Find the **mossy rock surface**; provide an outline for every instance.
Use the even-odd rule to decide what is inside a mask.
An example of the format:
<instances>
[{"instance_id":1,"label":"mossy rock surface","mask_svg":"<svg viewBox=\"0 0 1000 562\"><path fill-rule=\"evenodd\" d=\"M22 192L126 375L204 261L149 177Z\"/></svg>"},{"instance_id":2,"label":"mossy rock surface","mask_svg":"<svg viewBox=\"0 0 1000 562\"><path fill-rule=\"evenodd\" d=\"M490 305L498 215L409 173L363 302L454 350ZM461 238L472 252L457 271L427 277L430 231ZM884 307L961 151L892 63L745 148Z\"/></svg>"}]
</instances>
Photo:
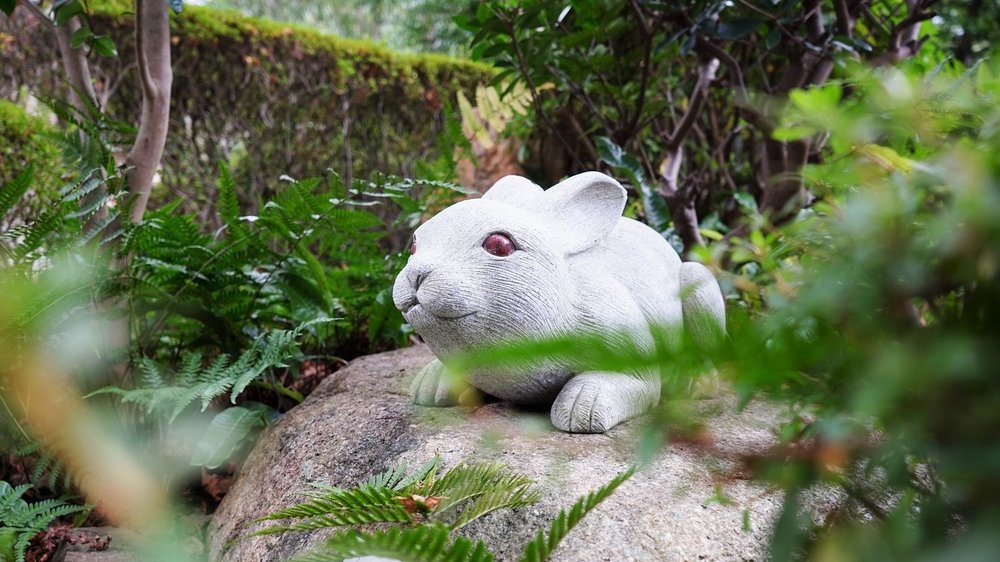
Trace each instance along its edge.
<instances>
[{"instance_id":1,"label":"mossy rock surface","mask_svg":"<svg viewBox=\"0 0 1000 562\"><path fill-rule=\"evenodd\" d=\"M415 467L438 454L446 468L463 461L497 461L536 480L543 499L533 507L491 514L466 528L464 534L485 541L501 560L518 560L522 547L539 528L546 528L561 509L570 507L577 497L597 488L627 468L637 457L642 419L626 423L603 435L570 435L554 430L545 415L517 410L504 403L491 403L473 412L460 408L427 408L412 406L407 388L416 371L432 358L426 347L415 347L358 359L328 379L303 403L286 414L262 436L208 528L210 559L226 561L279 561L318 544L327 531L256 537L238 542L224 553L224 544L257 528L253 519L300 501L313 482L348 488L403 460ZM702 401L711 416L706 427L714 446L712 455L691 446L670 445L571 532L553 558L560 561L637 560L763 560L771 526L781 507L781 494L745 479L723 478L740 454L759 452L775 441L772 431L781 410L776 406L756 402L738 414L734 396ZM817 518L830 511L843 500L832 492L821 490L804 499Z\"/></svg>"}]
</instances>

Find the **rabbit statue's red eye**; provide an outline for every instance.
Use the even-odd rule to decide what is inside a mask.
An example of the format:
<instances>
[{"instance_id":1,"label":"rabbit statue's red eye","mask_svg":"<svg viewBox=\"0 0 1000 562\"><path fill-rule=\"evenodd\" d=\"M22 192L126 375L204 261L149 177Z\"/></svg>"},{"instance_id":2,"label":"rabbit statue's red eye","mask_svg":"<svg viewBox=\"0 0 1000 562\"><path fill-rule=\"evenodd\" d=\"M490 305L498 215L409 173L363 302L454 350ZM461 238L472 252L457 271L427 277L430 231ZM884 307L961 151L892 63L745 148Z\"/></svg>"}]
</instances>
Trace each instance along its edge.
<instances>
[{"instance_id":1,"label":"rabbit statue's red eye","mask_svg":"<svg viewBox=\"0 0 1000 562\"><path fill-rule=\"evenodd\" d=\"M410 254L415 253L417 248L415 240L411 243L410 250Z\"/></svg>"},{"instance_id":2,"label":"rabbit statue's red eye","mask_svg":"<svg viewBox=\"0 0 1000 562\"><path fill-rule=\"evenodd\" d=\"M512 240L506 235L502 233L492 233L487 237L483 243L483 248L489 253L495 256L504 257L508 256L514 252L516 248Z\"/></svg>"}]
</instances>

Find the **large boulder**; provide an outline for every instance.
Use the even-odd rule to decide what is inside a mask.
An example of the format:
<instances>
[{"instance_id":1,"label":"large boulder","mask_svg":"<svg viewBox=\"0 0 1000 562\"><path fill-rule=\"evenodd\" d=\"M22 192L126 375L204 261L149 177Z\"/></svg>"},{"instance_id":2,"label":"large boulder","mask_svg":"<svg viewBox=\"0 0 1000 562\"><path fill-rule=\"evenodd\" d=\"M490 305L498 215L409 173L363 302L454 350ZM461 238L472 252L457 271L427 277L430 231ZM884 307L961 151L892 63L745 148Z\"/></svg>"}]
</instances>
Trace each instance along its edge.
<instances>
[{"instance_id":1,"label":"large boulder","mask_svg":"<svg viewBox=\"0 0 1000 562\"><path fill-rule=\"evenodd\" d=\"M304 402L283 416L261 437L209 526L210 559L236 562L284 560L320 542L329 532L291 533L240 540L225 551L225 544L257 528L253 519L303 500L302 492L315 482L348 488L401 461L417 467L438 454L446 468L463 461L498 461L536 480L542 500L532 507L494 513L470 525L462 533L485 541L501 560L517 560L525 543L579 496L598 488L635 462L643 420L630 421L605 434L575 435L555 431L544 414L521 412L504 403L491 403L472 412L462 408L427 408L411 405L407 386L417 371L433 357L424 346L360 358L328 379ZM555 561L638 560L758 560L764 557L769 530L782 504L780 495L755 482L724 477L735 455L761 451L775 441L772 432L779 410L775 406L757 402L738 413L732 396L702 401L702 408L712 413L706 426L715 454L693 446L669 445L574 529L556 552ZM841 500L830 491L817 491L806 501L816 513L825 513Z\"/></svg>"}]
</instances>

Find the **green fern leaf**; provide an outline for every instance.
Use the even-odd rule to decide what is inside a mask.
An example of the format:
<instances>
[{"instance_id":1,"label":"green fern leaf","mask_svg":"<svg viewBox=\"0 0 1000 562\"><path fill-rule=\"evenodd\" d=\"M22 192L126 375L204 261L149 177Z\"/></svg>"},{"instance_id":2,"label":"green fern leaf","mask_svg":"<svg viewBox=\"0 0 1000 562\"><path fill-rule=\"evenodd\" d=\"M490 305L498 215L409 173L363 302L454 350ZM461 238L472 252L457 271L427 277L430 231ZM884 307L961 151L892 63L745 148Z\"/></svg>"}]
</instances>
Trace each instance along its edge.
<instances>
[{"instance_id":1,"label":"green fern leaf","mask_svg":"<svg viewBox=\"0 0 1000 562\"><path fill-rule=\"evenodd\" d=\"M458 529L487 514L500 509L524 507L538 502L539 497L538 493L530 489L530 481L515 485L515 478L500 480L493 488L479 496L463 510L456 521L452 525L452 529Z\"/></svg>"},{"instance_id":2,"label":"green fern leaf","mask_svg":"<svg viewBox=\"0 0 1000 562\"><path fill-rule=\"evenodd\" d=\"M398 465L390 468L383 472L372 476L366 481L365 485L374 488L385 488L397 490L397 486L406 476L407 463L404 461Z\"/></svg>"},{"instance_id":3,"label":"green fern leaf","mask_svg":"<svg viewBox=\"0 0 1000 562\"><path fill-rule=\"evenodd\" d=\"M87 510L87 506L72 505L56 499L33 503L29 503L20 498L31 486L26 484L12 488L6 481L0 480L0 534L0 539L12 547L15 561L24 561L30 541L37 533L45 529L53 521L59 517Z\"/></svg>"},{"instance_id":4,"label":"green fern leaf","mask_svg":"<svg viewBox=\"0 0 1000 562\"><path fill-rule=\"evenodd\" d=\"M461 536L449 541L449 529L441 526L422 526L408 529L391 529L374 533L365 533L352 530L337 533L326 542L322 547L295 560L302 562L340 562L347 559L365 556L378 556L411 562L492 562L493 558L481 540L475 543Z\"/></svg>"},{"instance_id":5,"label":"green fern leaf","mask_svg":"<svg viewBox=\"0 0 1000 562\"><path fill-rule=\"evenodd\" d=\"M414 487L422 487L433 481L436 475L440 462L440 457L436 455L409 476L399 481L396 485L392 486L394 490L399 491L407 490L411 493L414 493L408 489Z\"/></svg>"},{"instance_id":6,"label":"green fern leaf","mask_svg":"<svg viewBox=\"0 0 1000 562\"><path fill-rule=\"evenodd\" d=\"M0 187L0 219L8 214L21 200L34 180L33 165L29 165L11 181Z\"/></svg>"},{"instance_id":7,"label":"green fern leaf","mask_svg":"<svg viewBox=\"0 0 1000 562\"><path fill-rule=\"evenodd\" d=\"M636 468L632 467L623 473L617 476L604 486L597 490L577 500L568 513L563 509L552 523L547 538L540 529L533 539L526 545L521 562L542 562L550 558L551 554L568 533L583 517L614 492L620 485L634 474Z\"/></svg>"},{"instance_id":8,"label":"green fern leaf","mask_svg":"<svg viewBox=\"0 0 1000 562\"><path fill-rule=\"evenodd\" d=\"M290 523L271 526L257 531L253 535L266 535L291 531L302 531L367 523L384 522L409 523L413 519L394 496L395 492L388 488L371 487L366 485L351 490L329 489L324 493L315 495L311 500L277 511L256 520L258 522L290 519L297 520Z\"/></svg>"},{"instance_id":9,"label":"green fern leaf","mask_svg":"<svg viewBox=\"0 0 1000 562\"><path fill-rule=\"evenodd\" d=\"M239 202L235 183L228 165L225 161L219 161L218 166L219 171L218 184L218 208L220 216L232 235L243 235L245 230L244 226L239 219Z\"/></svg>"},{"instance_id":10,"label":"green fern leaf","mask_svg":"<svg viewBox=\"0 0 1000 562\"><path fill-rule=\"evenodd\" d=\"M448 471L439 479L431 483L429 487L415 492L423 495L443 498L431 515L435 521L445 521L446 514L461 507L461 512L451 524L453 529L460 528L489 513L499 509L520 507L537 503L538 494L530 490L531 480L523 476L505 474L507 468L502 464L491 463L472 465L460 464Z\"/></svg>"}]
</instances>

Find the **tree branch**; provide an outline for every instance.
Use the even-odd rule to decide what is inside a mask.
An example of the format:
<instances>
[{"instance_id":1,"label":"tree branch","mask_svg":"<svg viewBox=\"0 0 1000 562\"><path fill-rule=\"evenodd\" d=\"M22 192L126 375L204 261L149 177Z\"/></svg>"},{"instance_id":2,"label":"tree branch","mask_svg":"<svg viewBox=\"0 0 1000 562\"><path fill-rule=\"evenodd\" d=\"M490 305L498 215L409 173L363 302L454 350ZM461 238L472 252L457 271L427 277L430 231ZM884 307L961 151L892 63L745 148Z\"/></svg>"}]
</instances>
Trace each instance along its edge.
<instances>
[{"instance_id":1,"label":"tree branch","mask_svg":"<svg viewBox=\"0 0 1000 562\"><path fill-rule=\"evenodd\" d=\"M53 21L35 4L30 0L22 0L17 4L23 7L41 24L53 32L55 32L56 27Z\"/></svg>"},{"instance_id":2,"label":"tree branch","mask_svg":"<svg viewBox=\"0 0 1000 562\"><path fill-rule=\"evenodd\" d=\"M684 242L685 254L696 246L705 244L698 227L698 220L691 189L680 189L679 174L684 158L683 149L683 141L690 132L703 109L709 90L709 86L714 79L720 61L716 58L711 58L700 67L697 82L690 96L688 107L675 128L669 135L665 143L666 153L661 169L661 193L670 208L674 228Z\"/></svg>"},{"instance_id":3,"label":"tree branch","mask_svg":"<svg viewBox=\"0 0 1000 562\"><path fill-rule=\"evenodd\" d=\"M822 11L820 8L819 0L811 0L807 5L807 9L805 15L805 21L809 36L810 41L816 45L822 40L825 33L825 29L822 17Z\"/></svg>"},{"instance_id":4,"label":"tree branch","mask_svg":"<svg viewBox=\"0 0 1000 562\"><path fill-rule=\"evenodd\" d=\"M506 24L508 32L511 38L511 45L517 59L519 69L527 84L532 95L532 101L536 112L542 119L578 165L582 165L576 152L544 111L542 111L541 105L542 101L537 88L529 73L527 65L517 37L517 31L513 22L505 18L500 19Z\"/></svg>"},{"instance_id":5,"label":"tree branch","mask_svg":"<svg viewBox=\"0 0 1000 562\"><path fill-rule=\"evenodd\" d=\"M681 144L700 114L706 99L710 83L715 79L715 75L719 65L719 59L713 58L700 67L698 78L690 99L688 108L666 142L667 151L674 151Z\"/></svg>"},{"instance_id":6,"label":"tree branch","mask_svg":"<svg viewBox=\"0 0 1000 562\"><path fill-rule=\"evenodd\" d=\"M719 59L729 72L731 79L735 81L737 98L736 103L740 108L744 109L743 118L762 131L769 131L773 127L765 116L750 105L749 95L747 90L739 63L730 54L720 47L700 37L695 45L699 52L710 57Z\"/></svg>"},{"instance_id":7,"label":"tree branch","mask_svg":"<svg viewBox=\"0 0 1000 562\"><path fill-rule=\"evenodd\" d=\"M920 0L908 0L907 4L909 15L893 27L890 35L889 48L886 52L870 61L871 65L877 67L898 62L915 54L926 40L918 38L921 23L934 17L936 13L926 11L927 7L934 3Z\"/></svg>"},{"instance_id":8,"label":"tree branch","mask_svg":"<svg viewBox=\"0 0 1000 562\"><path fill-rule=\"evenodd\" d=\"M849 38L853 38L854 20L847 6L847 0L834 0L834 4L836 17L835 23L838 34Z\"/></svg>"},{"instance_id":9,"label":"tree branch","mask_svg":"<svg viewBox=\"0 0 1000 562\"><path fill-rule=\"evenodd\" d=\"M21 0L17 5L22 7L37 21L56 36L60 56L70 89L68 97L71 104L82 115L88 115L91 107L97 105L98 99L94 89L86 54L82 48L73 48L71 42L72 35L81 27L78 15L73 17L63 25L57 27L54 21L37 5L30 0Z\"/></svg>"}]
</instances>

